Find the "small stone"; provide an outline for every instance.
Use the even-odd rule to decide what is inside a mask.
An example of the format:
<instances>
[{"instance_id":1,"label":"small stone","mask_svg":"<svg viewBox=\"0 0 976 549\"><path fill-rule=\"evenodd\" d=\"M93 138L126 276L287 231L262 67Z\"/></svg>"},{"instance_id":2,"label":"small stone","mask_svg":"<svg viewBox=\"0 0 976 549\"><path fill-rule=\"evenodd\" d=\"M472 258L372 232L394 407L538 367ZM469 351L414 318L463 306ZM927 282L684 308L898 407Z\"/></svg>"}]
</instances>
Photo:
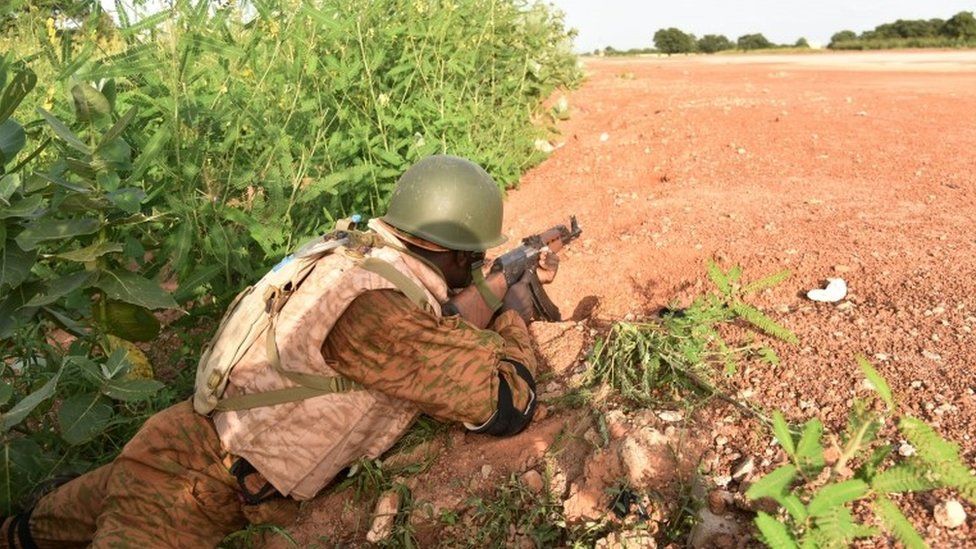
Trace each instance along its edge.
<instances>
[{"instance_id":1,"label":"small stone","mask_svg":"<svg viewBox=\"0 0 976 549\"><path fill-rule=\"evenodd\" d=\"M605 142L608 141L609 137L609 134L604 132L600 136L600 140L601 142Z\"/></svg>"},{"instance_id":2,"label":"small stone","mask_svg":"<svg viewBox=\"0 0 976 549\"><path fill-rule=\"evenodd\" d=\"M734 469L732 473L732 478L735 480L740 480L749 476L754 471L755 465L754 461L752 457L747 457L738 464Z\"/></svg>"},{"instance_id":3,"label":"small stone","mask_svg":"<svg viewBox=\"0 0 976 549\"><path fill-rule=\"evenodd\" d=\"M632 313L628 313L624 316L624 320L630 322L636 319L635 315Z\"/></svg>"},{"instance_id":4,"label":"small stone","mask_svg":"<svg viewBox=\"0 0 976 549\"><path fill-rule=\"evenodd\" d=\"M914 447L906 442L903 442L898 449L898 454L903 457L910 457L916 454L916 451Z\"/></svg>"},{"instance_id":5,"label":"small stone","mask_svg":"<svg viewBox=\"0 0 976 549\"><path fill-rule=\"evenodd\" d=\"M522 484L533 493L537 494L541 493L544 488L544 481L542 475L538 472L534 470L528 470L521 477Z\"/></svg>"},{"instance_id":6,"label":"small stone","mask_svg":"<svg viewBox=\"0 0 976 549\"><path fill-rule=\"evenodd\" d=\"M924 357L930 360L936 361L940 361L942 356L938 354L927 350L923 350L922 353L923 357Z\"/></svg>"},{"instance_id":7,"label":"small stone","mask_svg":"<svg viewBox=\"0 0 976 549\"><path fill-rule=\"evenodd\" d=\"M396 517L400 502L400 496L398 492L394 490L390 490L381 495L374 509L372 524L366 538L371 543L376 543L388 539L392 533Z\"/></svg>"},{"instance_id":8,"label":"small stone","mask_svg":"<svg viewBox=\"0 0 976 549\"><path fill-rule=\"evenodd\" d=\"M533 418L533 421L538 422L544 420L548 415L548 409L545 405L539 404L536 408Z\"/></svg>"},{"instance_id":9,"label":"small stone","mask_svg":"<svg viewBox=\"0 0 976 549\"><path fill-rule=\"evenodd\" d=\"M965 523L967 517L965 511L960 503L957 500L951 499L935 505L934 514L934 518L939 525L950 529L959 527Z\"/></svg>"},{"instance_id":10,"label":"small stone","mask_svg":"<svg viewBox=\"0 0 976 549\"><path fill-rule=\"evenodd\" d=\"M888 354L882 353L876 353L874 356L876 359L883 362L888 360L890 358Z\"/></svg>"},{"instance_id":11,"label":"small stone","mask_svg":"<svg viewBox=\"0 0 976 549\"><path fill-rule=\"evenodd\" d=\"M915 380L910 383L910 387L913 389L919 389L923 386L923 382L919 380Z\"/></svg>"},{"instance_id":12,"label":"small stone","mask_svg":"<svg viewBox=\"0 0 976 549\"><path fill-rule=\"evenodd\" d=\"M661 411L656 414L660 419L666 422L678 422L683 420L684 416L683 412L679 411Z\"/></svg>"},{"instance_id":13,"label":"small stone","mask_svg":"<svg viewBox=\"0 0 976 549\"><path fill-rule=\"evenodd\" d=\"M487 479L489 478L492 472L492 467L488 464L484 464L481 469L481 474L482 478Z\"/></svg>"},{"instance_id":14,"label":"small stone","mask_svg":"<svg viewBox=\"0 0 976 549\"><path fill-rule=\"evenodd\" d=\"M716 486L723 487L727 487L731 483L732 477L728 475L718 475L712 478Z\"/></svg>"},{"instance_id":15,"label":"small stone","mask_svg":"<svg viewBox=\"0 0 976 549\"><path fill-rule=\"evenodd\" d=\"M741 147L737 148L737 154L742 155L746 154L746 149L745 149Z\"/></svg>"}]
</instances>

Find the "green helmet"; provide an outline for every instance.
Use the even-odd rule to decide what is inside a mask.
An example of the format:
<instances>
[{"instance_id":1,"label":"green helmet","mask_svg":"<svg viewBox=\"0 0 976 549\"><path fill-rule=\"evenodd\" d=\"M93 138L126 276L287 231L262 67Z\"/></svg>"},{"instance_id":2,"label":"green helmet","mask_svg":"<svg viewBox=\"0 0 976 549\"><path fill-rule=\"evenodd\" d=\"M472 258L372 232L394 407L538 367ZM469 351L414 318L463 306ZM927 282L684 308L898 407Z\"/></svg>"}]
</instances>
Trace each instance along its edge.
<instances>
[{"instance_id":1,"label":"green helmet","mask_svg":"<svg viewBox=\"0 0 976 549\"><path fill-rule=\"evenodd\" d=\"M452 250L483 251L501 244L507 240L501 233L503 211L502 194L492 177L482 168L469 160L449 155L434 155L421 160L409 168L399 179L390 201L389 208L382 220L398 229Z\"/></svg>"}]
</instances>

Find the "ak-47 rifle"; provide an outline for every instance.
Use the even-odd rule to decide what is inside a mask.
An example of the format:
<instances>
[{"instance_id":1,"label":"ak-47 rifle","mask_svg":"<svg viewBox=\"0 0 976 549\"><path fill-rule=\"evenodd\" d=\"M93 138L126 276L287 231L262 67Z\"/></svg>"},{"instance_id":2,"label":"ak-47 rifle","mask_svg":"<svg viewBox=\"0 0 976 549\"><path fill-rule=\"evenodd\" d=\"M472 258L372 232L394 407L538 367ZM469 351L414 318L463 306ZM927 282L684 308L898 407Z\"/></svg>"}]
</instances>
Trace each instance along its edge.
<instances>
[{"instance_id":1,"label":"ak-47 rifle","mask_svg":"<svg viewBox=\"0 0 976 549\"><path fill-rule=\"evenodd\" d=\"M444 305L444 314L460 314L464 319L480 328L486 328L492 319L495 309L488 303L497 303L504 297L509 287L517 282L527 273L536 317L551 321L561 321L561 315L559 310L546 293L536 273L541 253L546 250L554 253L573 240L579 237L581 231L575 216L571 216L569 228L565 225L557 225L540 233L531 235L523 239L521 245L495 259L492 263L483 281L477 281L454 296Z\"/></svg>"}]
</instances>

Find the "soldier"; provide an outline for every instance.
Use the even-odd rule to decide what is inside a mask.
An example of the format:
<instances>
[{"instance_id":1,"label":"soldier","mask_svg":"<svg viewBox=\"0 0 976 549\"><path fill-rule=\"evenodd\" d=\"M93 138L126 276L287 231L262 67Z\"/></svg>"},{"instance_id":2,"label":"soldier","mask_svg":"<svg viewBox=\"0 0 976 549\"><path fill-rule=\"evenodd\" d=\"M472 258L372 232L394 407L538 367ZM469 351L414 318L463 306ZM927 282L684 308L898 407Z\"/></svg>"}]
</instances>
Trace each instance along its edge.
<instances>
[{"instance_id":1,"label":"soldier","mask_svg":"<svg viewBox=\"0 0 976 549\"><path fill-rule=\"evenodd\" d=\"M295 389L294 375L258 355L235 366L213 414L198 414L189 400L152 416L113 462L73 480L39 499L32 509L4 521L0 543L11 547L126 546L205 547L246 526L252 506L271 501L310 500L342 470L361 458L375 458L391 447L421 412L442 420L463 422L470 431L502 436L517 434L530 423L535 407L535 361L526 326L533 312L530 292L523 281L509 288L488 330L477 329L459 316L442 316L441 306L449 301L449 291L470 286L488 249L502 244L502 194L485 170L463 158L440 155L421 160L401 176L385 216L370 223L375 244L364 255L379 258L397 272L384 274L394 285L361 268L343 268L344 277L318 267L300 286L330 293L324 305L292 326L308 329L323 324L324 342L301 361L307 373L335 381L333 389L305 397L264 400ZM277 345L283 363L287 356L301 356L301 342L287 341L287 319L280 320ZM551 256L540 261L540 279L551 280L558 264Z\"/></svg>"}]
</instances>

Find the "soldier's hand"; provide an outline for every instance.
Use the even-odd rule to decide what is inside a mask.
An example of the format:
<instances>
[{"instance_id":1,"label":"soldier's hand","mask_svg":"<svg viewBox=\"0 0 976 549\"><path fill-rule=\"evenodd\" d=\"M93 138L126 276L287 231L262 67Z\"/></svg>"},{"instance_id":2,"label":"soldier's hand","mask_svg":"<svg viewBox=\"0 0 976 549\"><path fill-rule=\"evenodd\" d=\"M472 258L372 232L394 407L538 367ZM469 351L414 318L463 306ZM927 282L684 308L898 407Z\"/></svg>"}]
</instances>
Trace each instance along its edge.
<instances>
[{"instance_id":1,"label":"soldier's hand","mask_svg":"<svg viewBox=\"0 0 976 549\"><path fill-rule=\"evenodd\" d=\"M528 323L532 321L534 314L534 308L531 290L529 286L530 272L526 271L522 278L508 289L503 299L503 305L501 311L514 310Z\"/></svg>"},{"instance_id":2,"label":"soldier's hand","mask_svg":"<svg viewBox=\"0 0 976 549\"><path fill-rule=\"evenodd\" d=\"M539 280L542 284L547 284L553 281L557 273L559 265L559 256L545 247L540 252L538 267L536 272Z\"/></svg>"}]
</instances>

